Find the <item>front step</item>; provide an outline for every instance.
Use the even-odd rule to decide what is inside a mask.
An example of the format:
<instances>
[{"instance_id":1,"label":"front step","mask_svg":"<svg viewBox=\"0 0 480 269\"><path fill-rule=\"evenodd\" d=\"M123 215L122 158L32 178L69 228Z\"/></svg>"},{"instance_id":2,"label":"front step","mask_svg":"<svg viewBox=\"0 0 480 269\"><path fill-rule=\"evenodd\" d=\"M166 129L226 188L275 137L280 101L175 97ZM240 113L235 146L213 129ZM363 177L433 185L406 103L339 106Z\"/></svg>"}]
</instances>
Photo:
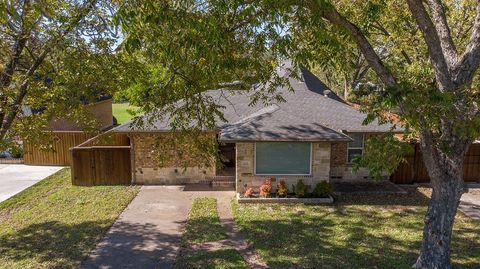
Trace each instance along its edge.
<instances>
[{"instance_id":1,"label":"front step","mask_svg":"<svg viewBox=\"0 0 480 269\"><path fill-rule=\"evenodd\" d=\"M212 187L227 188L235 189L236 183L236 177L233 175L226 175L228 176L222 175L218 175L216 176L210 177L206 177L205 179L206 181L210 181Z\"/></svg>"},{"instance_id":2,"label":"front step","mask_svg":"<svg viewBox=\"0 0 480 269\"><path fill-rule=\"evenodd\" d=\"M212 181L212 187L216 187L229 188L235 188L235 181Z\"/></svg>"},{"instance_id":3,"label":"front step","mask_svg":"<svg viewBox=\"0 0 480 269\"><path fill-rule=\"evenodd\" d=\"M210 177L207 179L211 179L213 181L232 181L234 182L236 178L235 176L213 176L215 177Z\"/></svg>"}]
</instances>

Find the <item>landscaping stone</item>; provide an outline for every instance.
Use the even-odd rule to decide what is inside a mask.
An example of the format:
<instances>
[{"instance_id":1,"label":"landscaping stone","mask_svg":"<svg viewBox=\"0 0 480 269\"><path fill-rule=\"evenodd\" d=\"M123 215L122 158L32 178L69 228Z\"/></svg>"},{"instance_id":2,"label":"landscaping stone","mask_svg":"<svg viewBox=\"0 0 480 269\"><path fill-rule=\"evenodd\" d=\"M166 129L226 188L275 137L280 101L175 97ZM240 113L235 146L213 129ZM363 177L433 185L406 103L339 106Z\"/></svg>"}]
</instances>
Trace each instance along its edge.
<instances>
[{"instance_id":1,"label":"landscaping stone","mask_svg":"<svg viewBox=\"0 0 480 269\"><path fill-rule=\"evenodd\" d=\"M292 204L296 203L309 204L326 204L333 203L334 199L331 196L327 198L251 198L241 197L239 193L237 193L237 202L240 203L281 203Z\"/></svg>"}]
</instances>

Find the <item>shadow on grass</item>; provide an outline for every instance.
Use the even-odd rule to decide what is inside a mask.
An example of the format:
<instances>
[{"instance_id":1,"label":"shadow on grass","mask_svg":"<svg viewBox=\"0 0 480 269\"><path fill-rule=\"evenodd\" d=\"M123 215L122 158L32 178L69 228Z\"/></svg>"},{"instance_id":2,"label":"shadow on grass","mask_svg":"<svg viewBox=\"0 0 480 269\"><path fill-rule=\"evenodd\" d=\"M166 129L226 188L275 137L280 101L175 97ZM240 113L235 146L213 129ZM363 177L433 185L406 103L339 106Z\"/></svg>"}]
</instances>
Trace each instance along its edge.
<instances>
[{"instance_id":1,"label":"shadow on grass","mask_svg":"<svg viewBox=\"0 0 480 269\"><path fill-rule=\"evenodd\" d=\"M220 250L208 252L206 251L201 251L193 253L187 253L184 255L180 256L178 261L175 268L182 269L186 268L211 269L219 268L240 269L244 269L249 268L247 264L236 250L232 249L224 249Z\"/></svg>"},{"instance_id":2,"label":"shadow on grass","mask_svg":"<svg viewBox=\"0 0 480 269\"><path fill-rule=\"evenodd\" d=\"M391 206L385 206L388 196L378 200L357 198L356 203L345 202L331 206L311 206L295 205L291 206L275 205L237 205L235 216L241 230L261 254L271 268L411 268L417 257L421 245L424 211L420 208L428 204L428 198L421 193L418 200L408 202L404 200L390 202ZM480 265L480 239L478 235L480 231L479 227L463 223L466 219L461 219L456 225L452 242L452 258L455 268L475 268Z\"/></svg>"},{"instance_id":3,"label":"shadow on grass","mask_svg":"<svg viewBox=\"0 0 480 269\"><path fill-rule=\"evenodd\" d=\"M221 240L227 238L224 230L220 223L218 216L203 216L201 217L197 217L193 219L189 219L186 226L186 230L184 234L182 239L182 243L186 246L192 243L200 243L216 241Z\"/></svg>"},{"instance_id":4,"label":"shadow on grass","mask_svg":"<svg viewBox=\"0 0 480 269\"><path fill-rule=\"evenodd\" d=\"M171 234L159 233L157 227L152 224L133 224L121 222L117 222L106 235L102 241L102 239L108 227L106 222L84 222L79 224L69 225L53 221L31 225L26 228L16 231L12 234L0 236L0 261L8 262L14 268L22 268L26 265L39 264L34 268L76 268L82 264L82 268L99 268L103 266L110 268L154 268L165 265L172 266L175 261L176 252L180 241L180 236L176 231Z\"/></svg>"},{"instance_id":5,"label":"shadow on grass","mask_svg":"<svg viewBox=\"0 0 480 269\"><path fill-rule=\"evenodd\" d=\"M92 250L97 240L108 228L108 222L87 222L71 225L67 225L55 221L45 222L46 223L33 224L22 229L0 236L0 252L4 260L10 262L20 264L26 262L29 264L33 262L29 259L34 259L36 263L50 265L45 267L54 267L58 268L65 267L71 267L79 264L84 257Z\"/></svg>"}]
</instances>

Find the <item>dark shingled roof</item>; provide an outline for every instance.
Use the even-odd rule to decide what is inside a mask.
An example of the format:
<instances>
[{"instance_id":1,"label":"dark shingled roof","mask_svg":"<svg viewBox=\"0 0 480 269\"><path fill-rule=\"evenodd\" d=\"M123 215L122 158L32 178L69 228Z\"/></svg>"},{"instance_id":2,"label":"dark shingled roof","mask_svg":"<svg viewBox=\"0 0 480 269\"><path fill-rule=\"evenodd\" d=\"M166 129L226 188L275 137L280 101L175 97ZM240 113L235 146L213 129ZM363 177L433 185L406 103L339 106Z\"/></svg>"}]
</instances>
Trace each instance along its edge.
<instances>
[{"instance_id":1,"label":"dark shingled roof","mask_svg":"<svg viewBox=\"0 0 480 269\"><path fill-rule=\"evenodd\" d=\"M307 70L301 69L301 80L289 79L294 91L290 91L285 88L277 89L286 101L265 106L262 104L250 105L250 93L241 93L222 90L209 91L204 94L212 97L219 104L225 107L224 116L227 122L218 122L219 140L224 141L348 141L352 140L342 132L387 132L392 128L391 124L379 125L376 120L367 125L361 124L367 116L346 103L315 76ZM146 126L141 130L127 122L113 130L117 132L165 132L170 130L168 120L162 120Z\"/></svg>"}]
</instances>

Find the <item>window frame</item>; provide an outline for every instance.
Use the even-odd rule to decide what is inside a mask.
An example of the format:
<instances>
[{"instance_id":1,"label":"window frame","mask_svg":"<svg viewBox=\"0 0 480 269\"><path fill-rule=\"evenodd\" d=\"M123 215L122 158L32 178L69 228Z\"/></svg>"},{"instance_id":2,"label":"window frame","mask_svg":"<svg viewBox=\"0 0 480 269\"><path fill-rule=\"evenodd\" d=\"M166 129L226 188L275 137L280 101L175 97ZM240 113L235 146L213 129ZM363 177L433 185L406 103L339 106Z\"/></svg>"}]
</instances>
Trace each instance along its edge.
<instances>
[{"instance_id":1,"label":"window frame","mask_svg":"<svg viewBox=\"0 0 480 269\"><path fill-rule=\"evenodd\" d=\"M353 134L358 134L362 135L362 147L350 147L350 142L347 143L347 151L346 158L347 164L352 164L351 160L350 162L349 159L349 150L352 149L360 149L362 152L360 156L363 156L364 152L365 144L365 133L350 133Z\"/></svg>"},{"instance_id":2,"label":"window frame","mask_svg":"<svg viewBox=\"0 0 480 269\"><path fill-rule=\"evenodd\" d=\"M313 153L313 143L311 142L306 142L286 141L281 141L275 142L277 141L259 141L254 143L254 168L253 175L256 176L312 176ZM309 169L309 173L307 174L270 174L272 173L266 174L261 174L257 173L257 162L256 164L257 158L257 143L262 143L264 142L285 143L308 143L310 147Z\"/></svg>"}]
</instances>

